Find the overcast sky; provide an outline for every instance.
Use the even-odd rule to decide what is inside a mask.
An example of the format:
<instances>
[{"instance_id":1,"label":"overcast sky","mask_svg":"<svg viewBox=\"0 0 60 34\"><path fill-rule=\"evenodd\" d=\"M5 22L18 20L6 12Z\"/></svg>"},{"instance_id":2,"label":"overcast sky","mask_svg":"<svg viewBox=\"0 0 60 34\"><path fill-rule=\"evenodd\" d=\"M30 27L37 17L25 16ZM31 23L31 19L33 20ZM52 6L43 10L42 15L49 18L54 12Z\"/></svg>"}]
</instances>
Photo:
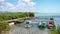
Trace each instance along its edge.
<instances>
[{"instance_id":1,"label":"overcast sky","mask_svg":"<svg viewBox=\"0 0 60 34\"><path fill-rule=\"evenodd\" d=\"M10 12L8 11L13 12L27 12L25 11L29 12L33 12L44 13L60 13L60 0L0 0L0 11L5 11L6 13L6 11Z\"/></svg>"}]
</instances>

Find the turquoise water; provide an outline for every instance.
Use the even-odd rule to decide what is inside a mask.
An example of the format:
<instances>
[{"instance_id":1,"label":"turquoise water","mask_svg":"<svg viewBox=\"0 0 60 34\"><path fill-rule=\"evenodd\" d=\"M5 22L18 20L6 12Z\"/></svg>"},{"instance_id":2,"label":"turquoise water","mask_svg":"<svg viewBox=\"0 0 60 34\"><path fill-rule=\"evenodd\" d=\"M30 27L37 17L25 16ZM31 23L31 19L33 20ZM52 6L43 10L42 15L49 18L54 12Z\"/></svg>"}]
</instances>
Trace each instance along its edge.
<instances>
[{"instance_id":1,"label":"turquoise water","mask_svg":"<svg viewBox=\"0 0 60 34\"><path fill-rule=\"evenodd\" d=\"M35 16L60 16L60 13L35 13Z\"/></svg>"}]
</instances>

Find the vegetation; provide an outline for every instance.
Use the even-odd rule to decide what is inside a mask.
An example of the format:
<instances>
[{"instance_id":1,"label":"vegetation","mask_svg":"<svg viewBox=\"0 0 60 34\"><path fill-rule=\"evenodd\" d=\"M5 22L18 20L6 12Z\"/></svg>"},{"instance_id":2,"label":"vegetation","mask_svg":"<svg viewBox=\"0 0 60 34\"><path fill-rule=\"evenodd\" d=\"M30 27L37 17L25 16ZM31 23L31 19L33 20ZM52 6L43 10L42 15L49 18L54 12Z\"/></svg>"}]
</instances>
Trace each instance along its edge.
<instances>
[{"instance_id":1,"label":"vegetation","mask_svg":"<svg viewBox=\"0 0 60 34\"><path fill-rule=\"evenodd\" d=\"M0 22L0 34L2 34L2 31L9 31L10 29L10 27L8 23L6 22Z\"/></svg>"},{"instance_id":2,"label":"vegetation","mask_svg":"<svg viewBox=\"0 0 60 34\"><path fill-rule=\"evenodd\" d=\"M7 20L15 19L19 18L28 17L34 17L34 13L30 12L18 12L14 13L16 12L12 13L6 12L8 13L0 13L0 21ZM8 23L6 22L0 22L0 34L2 34L2 31L7 31L8 30L9 32L10 28L10 27Z\"/></svg>"},{"instance_id":3,"label":"vegetation","mask_svg":"<svg viewBox=\"0 0 60 34\"><path fill-rule=\"evenodd\" d=\"M60 34L60 26L58 26L56 32L57 30L57 34Z\"/></svg>"},{"instance_id":4,"label":"vegetation","mask_svg":"<svg viewBox=\"0 0 60 34\"><path fill-rule=\"evenodd\" d=\"M56 34L56 28L54 27L50 30L50 34Z\"/></svg>"},{"instance_id":5,"label":"vegetation","mask_svg":"<svg viewBox=\"0 0 60 34\"><path fill-rule=\"evenodd\" d=\"M34 13L30 12L18 12L14 13L16 12L12 13L6 12L8 13L0 13L0 21L4 20L8 20L20 18L27 17L34 17Z\"/></svg>"},{"instance_id":6,"label":"vegetation","mask_svg":"<svg viewBox=\"0 0 60 34\"><path fill-rule=\"evenodd\" d=\"M50 32L50 34L60 34L60 25L58 25L57 28L52 28Z\"/></svg>"}]
</instances>

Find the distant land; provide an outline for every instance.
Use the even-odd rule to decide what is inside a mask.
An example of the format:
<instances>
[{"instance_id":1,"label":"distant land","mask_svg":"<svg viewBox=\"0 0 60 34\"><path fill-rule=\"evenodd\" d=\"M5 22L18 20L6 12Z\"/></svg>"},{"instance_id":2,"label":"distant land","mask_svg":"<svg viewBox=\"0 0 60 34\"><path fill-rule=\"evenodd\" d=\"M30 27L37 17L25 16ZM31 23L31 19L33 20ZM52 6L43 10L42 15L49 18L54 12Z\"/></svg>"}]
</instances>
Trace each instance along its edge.
<instances>
[{"instance_id":1,"label":"distant land","mask_svg":"<svg viewBox=\"0 0 60 34\"><path fill-rule=\"evenodd\" d=\"M42 13L35 11L37 12L32 12L36 15L34 16L60 16L60 13ZM0 13L11 12L9 11L0 11ZM19 11L22 12L24 11ZM13 10L12 12L14 12ZM27 11L26 10L26 12L27 12ZM28 10L28 12L29 12L29 11Z\"/></svg>"}]
</instances>

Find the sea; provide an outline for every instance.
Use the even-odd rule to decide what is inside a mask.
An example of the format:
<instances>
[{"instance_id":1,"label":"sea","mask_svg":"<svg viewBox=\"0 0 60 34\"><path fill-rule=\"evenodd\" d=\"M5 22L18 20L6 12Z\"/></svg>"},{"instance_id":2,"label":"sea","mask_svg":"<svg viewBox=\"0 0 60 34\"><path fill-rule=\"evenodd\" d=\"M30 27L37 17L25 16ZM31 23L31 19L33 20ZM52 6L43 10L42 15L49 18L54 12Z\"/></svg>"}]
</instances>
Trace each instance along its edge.
<instances>
[{"instance_id":1,"label":"sea","mask_svg":"<svg viewBox=\"0 0 60 34\"><path fill-rule=\"evenodd\" d=\"M60 13L35 13L35 17L36 17L40 20L49 20L52 16L54 18L54 22L56 26L60 25Z\"/></svg>"}]
</instances>

